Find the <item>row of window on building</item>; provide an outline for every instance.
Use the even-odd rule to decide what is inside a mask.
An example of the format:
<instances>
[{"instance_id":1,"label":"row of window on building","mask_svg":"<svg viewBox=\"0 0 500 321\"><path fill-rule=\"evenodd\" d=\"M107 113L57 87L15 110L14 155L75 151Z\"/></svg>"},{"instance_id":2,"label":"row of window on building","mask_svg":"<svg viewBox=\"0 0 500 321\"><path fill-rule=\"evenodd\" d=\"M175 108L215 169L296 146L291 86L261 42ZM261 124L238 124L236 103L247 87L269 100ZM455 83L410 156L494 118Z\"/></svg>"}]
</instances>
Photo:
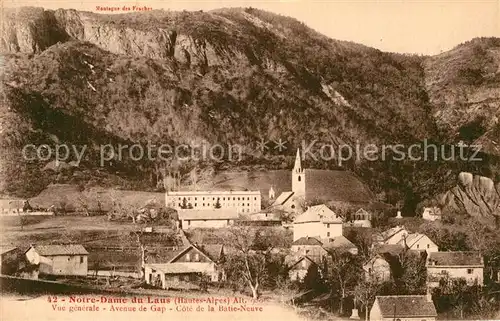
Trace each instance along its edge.
<instances>
[{"instance_id":1,"label":"row of window on building","mask_svg":"<svg viewBox=\"0 0 500 321\"><path fill-rule=\"evenodd\" d=\"M240 201L241 200L245 200L245 197L233 197L232 199L233 201L236 200ZM220 200L221 198L219 197L212 197L211 199L215 201L216 200ZM178 200L181 201L186 197L178 197ZM222 197L222 202L226 200L226 197ZM191 197L189 197L185 198L189 201L191 200ZM227 200L230 201L231 199L231 197L227 197ZM193 197L196 202L197 198L198 197ZM246 200L250 200L250 197L247 197ZM202 197L202 200L205 200L205 197ZM210 200L210 197L207 197L207 200ZM254 197L255 202L257 198L258 197Z\"/></svg>"}]
</instances>

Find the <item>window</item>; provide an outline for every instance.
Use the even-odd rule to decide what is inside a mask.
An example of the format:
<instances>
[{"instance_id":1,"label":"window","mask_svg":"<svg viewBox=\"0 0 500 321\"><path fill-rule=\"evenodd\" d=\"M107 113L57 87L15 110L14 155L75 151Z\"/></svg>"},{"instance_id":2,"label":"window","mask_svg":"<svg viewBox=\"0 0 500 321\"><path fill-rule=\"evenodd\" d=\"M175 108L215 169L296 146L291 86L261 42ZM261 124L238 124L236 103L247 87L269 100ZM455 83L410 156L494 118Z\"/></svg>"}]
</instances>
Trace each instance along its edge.
<instances>
[{"instance_id":1,"label":"window","mask_svg":"<svg viewBox=\"0 0 500 321\"><path fill-rule=\"evenodd\" d=\"M197 252L194 257L194 261L198 262L200 258L199 259L199 255Z\"/></svg>"},{"instance_id":2,"label":"window","mask_svg":"<svg viewBox=\"0 0 500 321\"><path fill-rule=\"evenodd\" d=\"M197 207L197 203L195 203L194 206Z\"/></svg>"},{"instance_id":3,"label":"window","mask_svg":"<svg viewBox=\"0 0 500 321\"><path fill-rule=\"evenodd\" d=\"M328 222L327 227L328 228L330 228L330 224Z\"/></svg>"},{"instance_id":4,"label":"window","mask_svg":"<svg viewBox=\"0 0 500 321\"><path fill-rule=\"evenodd\" d=\"M307 263L305 259L302 261L302 267L305 268L307 267Z\"/></svg>"},{"instance_id":5,"label":"window","mask_svg":"<svg viewBox=\"0 0 500 321\"><path fill-rule=\"evenodd\" d=\"M300 183L301 179L301 176L298 176L298 180Z\"/></svg>"},{"instance_id":6,"label":"window","mask_svg":"<svg viewBox=\"0 0 500 321\"><path fill-rule=\"evenodd\" d=\"M416 248L419 249L419 244L418 245L417 243Z\"/></svg>"},{"instance_id":7,"label":"window","mask_svg":"<svg viewBox=\"0 0 500 321\"><path fill-rule=\"evenodd\" d=\"M254 196L254 200L257 200L256 196L255 198Z\"/></svg>"},{"instance_id":8,"label":"window","mask_svg":"<svg viewBox=\"0 0 500 321\"><path fill-rule=\"evenodd\" d=\"M430 247L430 244L427 244L427 249L431 248Z\"/></svg>"},{"instance_id":9,"label":"window","mask_svg":"<svg viewBox=\"0 0 500 321\"><path fill-rule=\"evenodd\" d=\"M80 258L80 264L83 264L84 262L84 258L82 255Z\"/></svg>"},{"instance_id":10,"label":"window","mask_svg":"<svg viewBox=\"0 0 500 321\"><path fill-rule=\"evenodd\" d=\"M327 232L327 237L330 237L330 232Z\"/></svg>"},{"instance_id":11,"label":"window","mask_svg":"<svg viewBox=\"0 0 500 321\"><path fill-rule=\"evenodd\" d=\"M187 253L186 256L186 261L189 262L191 260L190 253Z\"/></svg>"},{"instance_id":12,"label":"window","mask_svg":"<svg viewBox=\"0 0 500 321\"><path fill-rule=\"evenodd\" d=\"M472 274L473 273L473 269L469 268L468 270L467 268L467 274Z\"/></svg>"},{"instance_id":13,"label":"window","mask_svg":"<svg viewBox=\"0 0 500 321\"><path fill-rule=\"evenodd\" d=\"M193 199L197 200L197 197L196 197Z\"/></svg>"}]
</instances>

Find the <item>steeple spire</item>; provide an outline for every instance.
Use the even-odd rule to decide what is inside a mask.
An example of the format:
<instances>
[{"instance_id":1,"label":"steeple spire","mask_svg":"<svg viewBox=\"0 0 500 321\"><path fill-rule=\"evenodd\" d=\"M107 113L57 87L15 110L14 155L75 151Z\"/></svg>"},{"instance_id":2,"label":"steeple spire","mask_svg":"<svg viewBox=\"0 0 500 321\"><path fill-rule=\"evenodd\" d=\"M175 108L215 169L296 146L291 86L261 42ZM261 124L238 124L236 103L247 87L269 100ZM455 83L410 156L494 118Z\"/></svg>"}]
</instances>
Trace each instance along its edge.
<instances>
[{"instance_id":1,"label":"steeple spire","mask_svg":"<svg viewBox=\"0 0 500 321\"><path fill-rule=\"evenodd\" d=\"M294 169L292 170L296 173L298 173L302 172L301 159L300 153L300 149L298 147L295 160Z\"/></svg>"}]
</instances>

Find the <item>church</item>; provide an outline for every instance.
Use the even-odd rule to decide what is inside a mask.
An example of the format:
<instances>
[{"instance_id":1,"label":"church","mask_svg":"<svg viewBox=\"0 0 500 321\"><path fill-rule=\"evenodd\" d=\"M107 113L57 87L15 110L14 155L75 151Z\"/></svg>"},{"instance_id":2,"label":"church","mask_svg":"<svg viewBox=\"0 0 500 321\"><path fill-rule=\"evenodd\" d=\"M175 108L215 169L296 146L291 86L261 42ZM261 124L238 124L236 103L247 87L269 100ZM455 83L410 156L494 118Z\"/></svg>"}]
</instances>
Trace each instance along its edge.
<instances>
[{"instance_id":1,"label":"church","mask_svg":"<svg viewBox=\"0 0 500 321\"><path fill-rule=\"evenodd\" d=\"M305 206L306 198L306 173L302 166L301 158L299 149L298 148L293 169L292 170L292 190L282 192L274 201L270 207L273 208L280 209L289 212L293 212L298 213L302 212ZM274 195L274 190L271 186L271 188ZM270 197L273 196L270 192Z\"/></svg>"}]
</instances>

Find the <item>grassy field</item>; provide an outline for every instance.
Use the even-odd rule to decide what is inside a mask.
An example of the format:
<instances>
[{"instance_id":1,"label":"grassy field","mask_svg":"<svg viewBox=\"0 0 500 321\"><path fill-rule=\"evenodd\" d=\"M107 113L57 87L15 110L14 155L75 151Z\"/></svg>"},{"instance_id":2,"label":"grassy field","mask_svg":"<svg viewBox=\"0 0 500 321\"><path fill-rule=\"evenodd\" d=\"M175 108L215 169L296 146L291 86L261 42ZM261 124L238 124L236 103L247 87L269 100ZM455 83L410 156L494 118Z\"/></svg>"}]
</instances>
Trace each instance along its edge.
<instances>
[{"instance_id":1,"label":"grassy field","mask_svg":"<svg viewBox=\"0 0 500 321\"><path fill-rule=\"evenodd\" d=\"M92 268L98 261L101 268L113 268L129 270L136 266L140 257L140 253L136 236L132 233L140 230L145 225L126 222L108 221L106 216L55 216L51 217L25 217L21 226L19 217L4 217L0 222L3 232L0 237L0 245L5 248L14 246L27 248L31 244L78 243L83 245L89 252L89 268ZM178 245L172 233L162 234L144 234L141 238L141 242L148 249L154 250Z\"/></svg>"}]
</instances>

